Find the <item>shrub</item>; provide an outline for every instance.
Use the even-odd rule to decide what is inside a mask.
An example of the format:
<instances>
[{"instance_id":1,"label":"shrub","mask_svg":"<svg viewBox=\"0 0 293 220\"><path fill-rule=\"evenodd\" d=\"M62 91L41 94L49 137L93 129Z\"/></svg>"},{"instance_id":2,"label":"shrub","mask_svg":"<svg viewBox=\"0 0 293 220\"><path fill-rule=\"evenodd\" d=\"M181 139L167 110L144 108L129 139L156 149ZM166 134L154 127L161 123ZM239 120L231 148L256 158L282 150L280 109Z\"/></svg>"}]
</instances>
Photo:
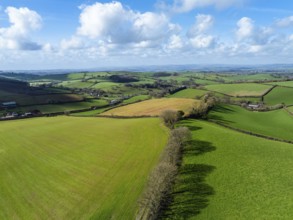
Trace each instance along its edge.
<instances>
[{"instance_id":1,"label":"shrub","mask_svg":"<svg viewBox=\"0 0 293 220\"><path fill-rule=\"evenodd\" d=\"M162 112L160 116L164 122L167 127L173 129L175 124L178 120L178 112L171 110L166 110Z\"/></svg>"},{"instance_id":2,"label":"shrub","mask_svg":"<svg viewBox=\"0 0 293 220\"><path fill-rule=\"evenodd\" d=\"M171 131L169 139L158 166L154 169L149 178L147 187L144 193L142 198L139 203L139 209L136 218L138 220L150 220L157 219L162 209L168 205L168 200L170 197L172 187L175 181L176 176L178 173L178 169L181 163L182 158L182 154L184 143L191 139L191 133L188 128L184 127L180 127Z\"/></svg>"}]
</instances>

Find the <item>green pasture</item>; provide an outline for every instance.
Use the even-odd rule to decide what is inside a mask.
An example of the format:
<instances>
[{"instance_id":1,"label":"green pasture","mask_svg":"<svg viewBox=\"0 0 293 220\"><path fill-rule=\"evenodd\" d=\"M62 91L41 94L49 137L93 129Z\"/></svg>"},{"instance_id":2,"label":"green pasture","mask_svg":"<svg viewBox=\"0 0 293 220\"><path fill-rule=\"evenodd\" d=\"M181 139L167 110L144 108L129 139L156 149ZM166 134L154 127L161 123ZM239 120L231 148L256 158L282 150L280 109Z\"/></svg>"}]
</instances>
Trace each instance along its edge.
<instances>
[{"instance_id":1,"label":"green pasture","mask_svg":"<svg viewBox=\"0 0 293 220\"><path fill-rule=\"evenodd\" d=\"M280 82L272 82L267 84L269 84L281 86L289 87L293 87L293 81L284 81Z\"/></svg>"},{"instance_id":2,"label":"green pasture","mask_svg":"<svg viewBox=\"0 0 293 220\"><path fill-rule=\"evenodd\" d=\"M293 113L293 106L289 106L291 107L288 107L288 110Z\"/></svg>"},{"instance_id":3,"label":"green pasture","mask_svg":"<svg viewBox=\"0 0 293 220\"><path fill-rule=\"evenodd\" d=\"M234 74L230 76L229 75L226 77L225 78L226 81L248 81L246 82L253 81L260 81L273 80L277 79L275 77L268 73L264 73L262 74Z\"/></svg>"},{"instance_id":4,"label":"green pasture","mask_svg":"<svg viewBox=\"0 0 293 220\"><path fill-rule=\"evenodd\" d=\"M138 200L146 184L147 177L158 161L161 152L165 145L168 131L161 125L160 119L131 119L123 120L115 119L68 117L60 117L31 119L1 122L0 127L0 219L134 219Z\"/></svg>"},{"instance_id":5,"label":"green pasture","mask_svg":"<svg viewBox=\"0 0 293 220\"><path fill-rule=\"evenodd\" d=\"M232 105L219 105L212 110L209 114L208 117L221 123L240 129L258 134L269 136L281 139L293 141L293 117L287 112L283 109L265 112L260 112L250 111L238 106Z\"/></svg>"},{"instance_id":6,"label":"green pasture","mask_svg":"<svg viewBox=\"0 0 293 220\"><path fill-rule=\"evenodd\" d=\"M135 96L130 98L123 101L123 104L129 104L140 101L146 100L150 98L150 96L146 95L137 95L139 96Z\"/></svg>"},{"instance_id":7,"label":"green pasture","mask_svg":"<svg viewBox=\"0 0 293 220\"><path fill-rule=\"evenodd\" d=\"M280 88L279 86L275 88L269 93L265 96L264 97L264 102L269 105L274 105L283 103L287 105L293 105L293 88L281 87Z\"/></svg>"},{"instance_id":8,"label":"green pasture","mask_svg":"<svg viewBox=\"0 0 293 220\"><path fill-rule=\"evenodd\" d=\"M72 113L69 115L73 116L88 117L93 117L98 115L110 109L112 107L103 107L105 108L100 108L93 110L81 112L76 113Z\"/></svg>"},{"instance_id":9,"label":"green pasture","mask_svg":"<svg viewBox=\"0 0 293 220\"><path fill-rule=\"evenodd\" d=\"M109 91L113 89L113 87L116 87L120 85L119 83L109 82L100 82L98 83L92 86L94 87L91 88L104 90L106 91Z\"/></svg>"},{"instance_id":10,"label":"green pasture","mask_svg":"<svg viewBox=\"0 0 293 220\"><path fill-rule=\"evenodd\" d=\"M73 113L70 115L75 116L95 116L106 111L110 109L111 107L108 106L108 107L101 108L93 110L77 113ZM129 99L123 101L122 103L125 104L130 104L135 102L142 101L150 98L149 97L148 95L138 95L140 96L135 96Z\"/></svg>"},{"instance_id":11,"label":"green pasture","mask_svg":"<svg viewBox=\"0 0 293 220\"><path fill-rule=\"evenodd\" d=\"M208 93L212 93L215 97L221 98L221 99L228 96L221 93L215 92L211 92L206 90L194 89L186 89L178 92L169 96L169 97L174 98L199 98ZM243 102L247 102L248 101L254 103L260 102L260 98L258 97L228 97L231 101Z\"/></svg>"},{"instance_id":12,"label":"green pasture","mask_svg":"<svg viewBox=\"0 0 293 220\"><path fill-rule=\"evenodd\" d=\"M211 85L220 84L218 82L210 80L204 79L195 79L195 83L197 84L204 85Z\"/></svg>"},{"instance_id":13,"label":"green pasture","mask_svg":"<svg viewBox=\"0 0 293 220\"><path fill-rule=\"evenodd\" d=\"M254 83L241 83L237 84L225 84L209 85L204 87L208 90L226 94L232 96L239 96L237 97L245 96L261 96L269 90L272 86Z\"/></svg>"},{"instance_id":14,"label":"green pasture","mask_svg":"<svg viewBox=\"0 0 293 220\"><path fill-rule=\"evenodd\" d=\"M94 84L93 82L89 82L80 80L72 80L68 81L64 81L58 84L59 88L61 85L62 87L71 88L76 88L80 89L85 88L89 88L93 86Z\"/></svg>"},{"instance_id":15,"label":"green pasture","mask_svg":"<svg viewBox=\"0 0 293 220\"><path fill-rule=\"evenodd\" d=\"M206 94L207 93L209 92L205 90L193 89L185 89L183 90L182 90L169 96L169 97L174 98L189 98L193 99L197 97L200 97Z\"/></svg>"},{"instance_id":16,"label":"green pasture","mask_svg":"<svg viewBox=\"0 0 293 220\"><path fill-rule=\"evenodd\" d=\"M187 126L192 130L193 140L184 150L183 163L173 191L173 202L170 208L165 214L163 219L191 219L200 220L215 219L220 220L275 219L289 220L293 219L293 190L292 186L293 170L293 145L259 138L241 133L205 121L189 120L179 124L183 126Z\"/></svg>"}]
</instances>

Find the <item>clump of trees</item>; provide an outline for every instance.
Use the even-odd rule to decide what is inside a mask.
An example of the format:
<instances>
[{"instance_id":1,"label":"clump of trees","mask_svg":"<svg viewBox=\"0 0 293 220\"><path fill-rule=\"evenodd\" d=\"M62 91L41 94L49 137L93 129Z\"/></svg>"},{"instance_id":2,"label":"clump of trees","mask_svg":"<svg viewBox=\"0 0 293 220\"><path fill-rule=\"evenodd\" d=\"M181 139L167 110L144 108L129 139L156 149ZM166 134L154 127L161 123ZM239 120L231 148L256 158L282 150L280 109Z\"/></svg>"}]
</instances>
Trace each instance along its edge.
<instances>
[{"instance_id":1,"label":"clump of trees","mask_svg":"<svg viewBox=\"0 0 293 220\"><path fill-rule=\"evenodd\" d=\"M177 121L181 119L183 117L184 113L183 111L166 110L162 112L160 116L163 121L168 128L173 129Z\"/></svg>"},{"instance_id":2,"label":"clump of trees","mask_svg":"<svg viewBox=\"0 0 293 220\"><path fill-rule=\"evenodd\" d=\"M109 78L111 81L119 83L126 83L137 82L140 80L135 77L127 75L111 75Z\"/></svg>"},{"instance_id":3,"label":"clump of trees","mask_svg":"<svg viewBox=\"0 0 293 220\"><path fill-rule=\"evenodd\" d=\"M178 173L178 169L181 163L184 144L191 139L191 133L188 128L184 127L179 127L171 130L169 140L158 165L151 174L149 178L147 187L144 193L142 198L139 203L139 209L136 218L138 220L148 220L157 219L163 207L165 207L168 202L175 179Z\"/></svg>"},{"instance_id":4,"label":"clump of trees","mask_svg":"<svg viewBox=\"0 0 293 220\"><path fill-rule=\"evenodd\" d=\"M191 118L207 118L207 115L210 110L214 107L218 100L217 99L213 94L209 93L207 93L203 98L201 102L191 110L190 115Z\"/></svg>"}]
</instances>

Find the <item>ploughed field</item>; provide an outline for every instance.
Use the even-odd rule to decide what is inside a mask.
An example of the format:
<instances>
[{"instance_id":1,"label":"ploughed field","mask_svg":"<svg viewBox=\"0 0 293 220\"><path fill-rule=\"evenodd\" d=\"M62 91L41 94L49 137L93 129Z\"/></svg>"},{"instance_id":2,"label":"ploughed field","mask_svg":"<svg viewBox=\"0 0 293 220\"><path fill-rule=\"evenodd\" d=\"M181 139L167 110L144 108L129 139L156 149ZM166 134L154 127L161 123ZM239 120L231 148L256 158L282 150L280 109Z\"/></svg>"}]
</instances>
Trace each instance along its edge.
<instances>
[{"instance_id":1,"label":"ploughed field","mask_svg":"<svg viewBox=\"0 0 293 220\"><path fill-rule=\"evenodd\" d=\"M117 119L95 118L63 117L45 118L0 122L0 219L131 219L135 216L137 201L145 186L148 175L157 163L160 155L166 143L168 132L161 124L160 119Z\"/></svg>"},{"instance_id":2,"label":"ploughed field","mask_svg":"<svg viewBox=\"0 0 293 220\"><path fill-rule=\"evenodd\" d=\"M109 116L124 116L128 117L135 116L156 116L160 115L163 111L168 110L173 110L178 111L180 110L187 114L195 107L199 104L200 101L190 99L176 98L163 98L159 99L153 99L145 101L116 108L113 109L105 112L100 115Z\"/></svg>"},{"instance_id":3,"label":"ploughed field","mask_svg":"<svg viewBox=\"0 0 293 220\"><path fill-rule=\"evenodd\" d=\"M173 199L170 208L163 217L163 219L197 219L195 220L217 219L293 219L293 193L292 185L293 171L293 145L285 143L268 140L237 132L209 122L194 120L186 120L179 125L189 127L193 135L193 139L188 146L184 150L183 163L173 191Z\"/></svg>"}]
</instances>

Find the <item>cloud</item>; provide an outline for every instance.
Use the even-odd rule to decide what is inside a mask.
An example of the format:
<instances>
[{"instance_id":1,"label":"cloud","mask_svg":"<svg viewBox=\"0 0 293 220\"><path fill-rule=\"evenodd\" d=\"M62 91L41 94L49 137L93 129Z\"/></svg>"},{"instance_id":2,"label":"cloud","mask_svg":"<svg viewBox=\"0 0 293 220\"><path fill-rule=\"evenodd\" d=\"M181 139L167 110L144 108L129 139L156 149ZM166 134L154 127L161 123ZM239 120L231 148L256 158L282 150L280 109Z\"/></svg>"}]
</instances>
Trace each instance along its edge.
<instances>
[{"instance_id":1,"label":"cloud","mask_svg":"<svg viewBox=\"0 0 293 220\"><path fill-rule=\"evenodd\" d=\"M204 48L210 48L216 45L216 40L214 36L210 35L207 33L211 28L212 27L214 22L214 18L210 15L202 14L198 14L195 18L195 24L187 31L187 35L189 42L194 48L199 48L197 49Z\"/></svg>"},{"instance_id":2,"label":"cloud","mask_svg":"<svg viewBox=\"0 0 293 220\"><path fill-rule=\"evenodd\" d=\"M169 10L176 13L186 13L198 8L208 7L213 6L211 7L216 7L217 9L221 9L226 8L231 6L235 6L242 5L244 1L245 0L174 0L173 4L169 5L164 2L160 2L159 7L165 9Z\"/></svg>"},{"instance_id":3,"label":"cloud","mask_svg":"<svg viewBox=\"0 0 293 220\"><path fill-rule=\"evenodd\" d=\"M274 38L275 32L274 28L272 26L260 27L255 25L253 20L252 19L247 17L242 17L237 23L236 37L238 42L244 42L256 45L263 45L267 44ZM255 51L257 50L252 50Z\"/></svg>"},{"instance_id":4,"label":"cloud","mask_svg":"<svg viewBox=\"0 0 293 220\"><path fill-rule=\"evenodd\" d=\"M237 26L238 28L236 32L237 39L240 41L246 39L250 38L253 34L254 32L254 21L251 19L247 17L243 17L237 22Z\"/></svg>"},{"instance_id":5,"label":"cloud","mask_svg":"<svg viewBox=\"0 0 293 220\"><path fill-rule=\"evenodd\" d=\"M172 35L169 40L167 47L167 48L172 50L175 49L180 49L184 47L184 44L182 38L178 35Z\"/></svg>"},{"instance_id":6,"label":"cloud","mask_svg":"<svg viewBox=\"0 0 293 220\"><path fill-rule=\"evenodd\" d=\"M38 13L27 8L20 8L9 7L4 11L8 14L9 22L11 23L10 27L0 28L0 48L12 49L27 50L38 50L42 48L42 46L36 43L29 40L29 34L33 31L40 29L42 24L42 18Z\"/></svg>"},{"instance_id":7,"label":"cloud","mask_svg":"<svg viewBox=\"0 0 293 220\"><path fill-rule=\"evenodd\" d=\"M290 17L286 17L282 19L277 20L276 25L278 27L284 28L288 27L293 26L293 16L288 16Z\"/></svg>"},{"instance_id":8,"label":"cloud","mask_svg":"<svg viewBox=\"0 0 293 220\"><path fill-rule=\"evenodd\" d=\"M79 38L75 36L72 36L74 37L70 37L72 38L68 40L67 39L63 39L60 44L60 46L61 50L76 49L81 49L85 48L84 42Z\"/></svg>"},{"instance_id":9,"label":"cloud","mask_svg":"<svg viewBox=\"0 0 293 220\"><path fill-rule=\"evenodd\" d=\"M82 11L80 17L80 26L77 31L77 35L87 37L91 39L96 39L115 44L120 44L131 43L138 44L151 41L159 41L168 38L171 34L177 30L177 26L169 22L169 18L165 14L161 13L147 12L143 13L137 12L125 7L119 2L101 3L98 2L92 5L82 7Z\"/></svg>"},{"instance_id":10,"label":"cloud","mask_svg":"<svg viewBox=\"0 0 293 220\"><path fill-rule=\"evenodd\" d=\"M215 43L215 38L213 36L209 35L199 35L195 37L190 39L191 45L196 48L210 48L214 46L216 42Z\"/></svg>"},{"instance_id":11,"label":"cloud","mask_svg":"<svg viewBox=\"0 0 293 220\"><path fill-rule=\"evenodd\" d=\"M214 18L210 15L200 14L196 16L196 20L194 25L189 29L187 35L190 37L196 36L196 35L204 33L209 30L212 26L214 22Z\"/></svg>"}]
</instances>

